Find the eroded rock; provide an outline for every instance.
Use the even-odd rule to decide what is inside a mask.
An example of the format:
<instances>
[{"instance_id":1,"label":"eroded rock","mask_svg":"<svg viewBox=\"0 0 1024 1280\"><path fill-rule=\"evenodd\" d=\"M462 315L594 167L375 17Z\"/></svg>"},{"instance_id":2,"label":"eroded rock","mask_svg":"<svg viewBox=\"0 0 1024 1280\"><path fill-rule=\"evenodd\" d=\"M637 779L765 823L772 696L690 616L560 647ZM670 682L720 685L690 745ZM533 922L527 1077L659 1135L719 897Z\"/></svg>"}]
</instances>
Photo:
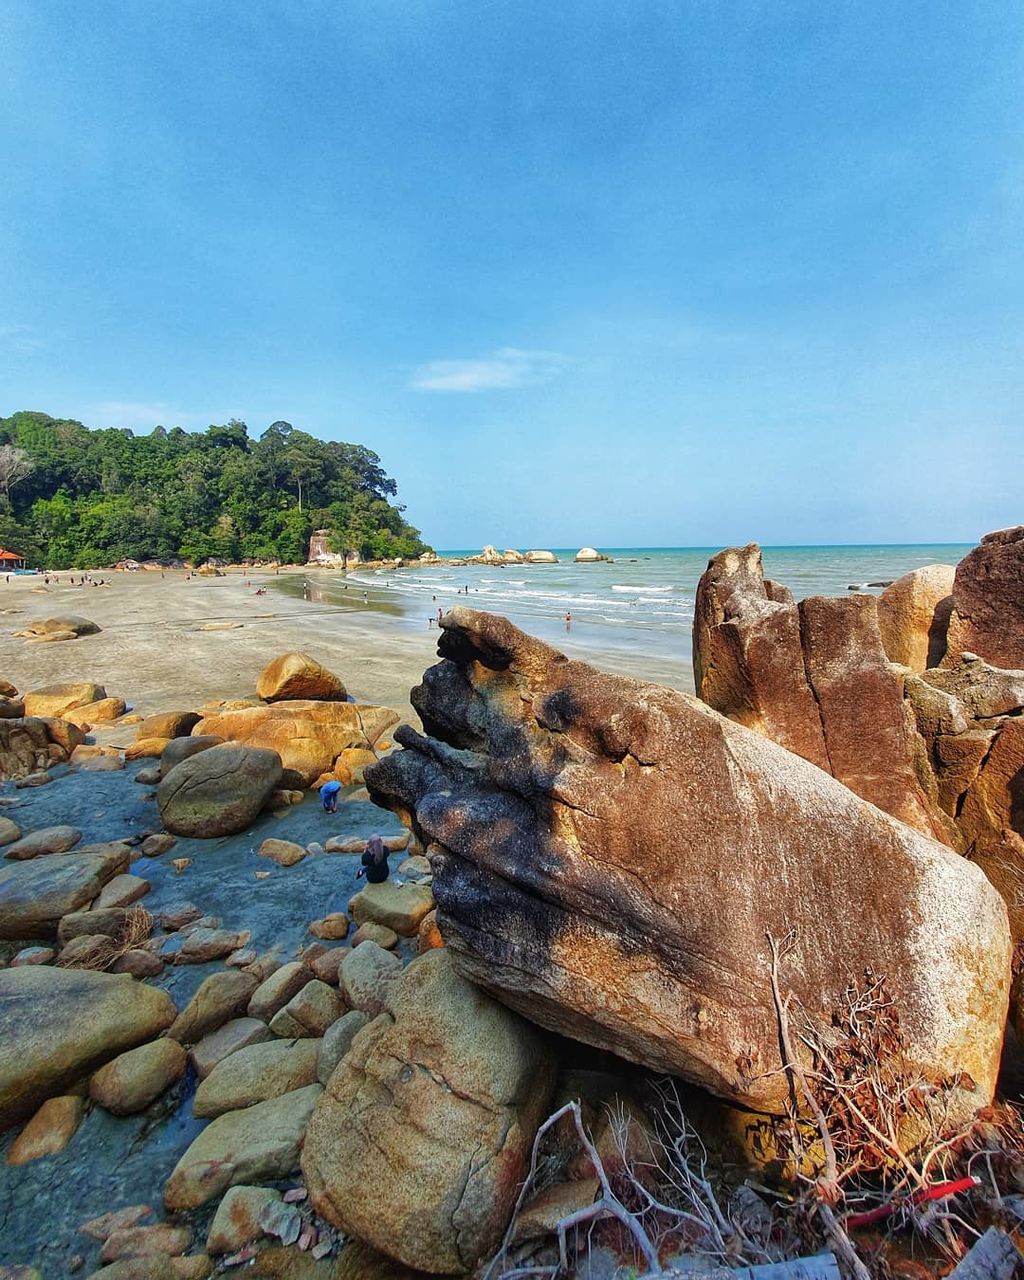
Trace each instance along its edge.
<instances>
[{"instance_id":1,"label":"eroded rock","mask_svg":"<svg viewBox=\"0 0 1024 1280\"><path fill-rule=\"evenodd\" d=\"M954 662L964 651L976 654L995 667L1021 670L1024 666L1024 524L984 535L980 544L958 564L953 587L954 605L948 628L947 662Z\"/></svg>"},{"instance_id":2,"label":"eroded rock","mask_svg":"<svg viewBox=\"0 0 1024 1280\"><path fill-rule=\"evenodd\" d=\"M358 1035L334 1072L309 1122L301 1163L314 1208L333 1224L409 1266L444 1273L465 1273L493 1249L507 1224L523 1176L536 1127L543 1115L554 1084L553 1059L539 1032L458 975L443 951L414 960L393 992L388 1010Z\"/></svg>"},{"instance_id":3,"label":"eroded rock","mask_svg":"<svg viewBox=\"0 0 1024 1280\"><path fill-rule=\"evenodd\" d=\"M1008 993L1009 937L1004 905L977 867L854 795L827 774L690 697L654 685L603 674L567 658L497 617L456 608L445 619L438 664L412 695L429 737L402 726L395 735L406 749L367 771L374 799L409 816L422 843L430 843L439 924L459 971L541 1024L764 1111L785 1105L766 936L797 935L784 978L811 1023L826 1032L832 1010L843 1006L849 975L884 972L900 1015L909 1064L936 1082L966 1069L978 1090L954 1101L966 1111L992 1097ZM342 973L368 950L366 943L346 958Z\"/></svg>"}]
</instances>

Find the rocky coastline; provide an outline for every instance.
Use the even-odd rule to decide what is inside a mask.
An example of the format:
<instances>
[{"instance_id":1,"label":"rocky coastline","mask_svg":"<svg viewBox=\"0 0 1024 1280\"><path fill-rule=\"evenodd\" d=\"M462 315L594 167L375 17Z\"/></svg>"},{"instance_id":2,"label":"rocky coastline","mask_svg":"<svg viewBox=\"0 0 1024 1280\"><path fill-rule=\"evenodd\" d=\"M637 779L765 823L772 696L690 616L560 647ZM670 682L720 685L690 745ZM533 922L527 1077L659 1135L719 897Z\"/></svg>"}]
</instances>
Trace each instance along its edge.
<instances>
[{"instance_id":1,"label":"rocky coastline","mask_svg":"<svg viewBox=\"0 0 1024 1280\"><path fill-rule=\"evenodd\" d=\"M18 629L73 659L60 682L0 689L0 1277L195 1277L239 1273L317 1280L455 1275L506 1277L694 1272L750 1277L947 1275L981 1237L1015 1250L1024 1167L1019 1101L1024 1077L1019 979L1024 933L1024 526L987 535L958 565L921 568L873 596L795 598L764 574L755 544L714 555L698 587L694 627L695 697L573 660L494 615L455 607L441 620L437 660L410 695L419 729L399 709L352 699L353 678L301 649L266 655L246 697L191 697L185 673L175 703L132 710L129 669L118 686L89 678L90 619L56 612ZM370 885L357 877L370 836L380 833L392 861L390 878ZM526 555L485 548L479 563L529 563ZM338 813L324 811L316 791L337 782Z\"/></svg>"}]
</instances>

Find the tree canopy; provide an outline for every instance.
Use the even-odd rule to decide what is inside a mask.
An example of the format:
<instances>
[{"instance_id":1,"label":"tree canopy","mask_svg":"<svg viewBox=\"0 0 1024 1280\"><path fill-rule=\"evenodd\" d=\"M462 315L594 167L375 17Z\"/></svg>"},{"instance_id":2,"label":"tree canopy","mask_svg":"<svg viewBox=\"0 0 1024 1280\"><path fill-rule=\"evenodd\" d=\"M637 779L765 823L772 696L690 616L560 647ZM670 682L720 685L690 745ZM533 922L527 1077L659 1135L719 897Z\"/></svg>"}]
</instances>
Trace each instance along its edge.
<instances>
[{"instance_id":1,"label":"tree canopy","mask_svg":"<svg viewBox=\"0 0 1024 1280\"><path fill-rule=\"evenodd\" d=\"M312 530L326 527L332 550L358 551L365 560L417 556L427 549L394 500L398 486L382 469L378 455L362 445L322 441L280 420L253 441L244 422L233 420L200 433L160 427L141 437L126 429L89 430L79 422L35 412L19 412L0 420L0 541L42 568L96 568L124 559L180 558L196 562L215 556L231 562L245 559L305 562Z\"/></svg>"}]
</instances>

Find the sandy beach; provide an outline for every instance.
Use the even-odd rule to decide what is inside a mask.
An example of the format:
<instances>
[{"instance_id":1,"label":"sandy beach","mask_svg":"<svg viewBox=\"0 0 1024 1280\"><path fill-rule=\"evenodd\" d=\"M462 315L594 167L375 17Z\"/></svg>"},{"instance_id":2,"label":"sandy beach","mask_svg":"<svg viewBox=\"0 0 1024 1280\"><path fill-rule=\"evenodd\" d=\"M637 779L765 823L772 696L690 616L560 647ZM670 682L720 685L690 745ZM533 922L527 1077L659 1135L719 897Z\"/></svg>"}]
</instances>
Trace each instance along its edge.
<instances>
[{"instance_id":1,"label":"sandy beach","mask_svg":"<svg viewBox=\"0 0 1024 1280\"><path fill-rule=\"evenodd\" d=\"M223 577L186 577L186 571L94 573L109 586L71 586L71 577L80 583L81 573L62 572L45 587L41 576L11 576L6 586L0 579L0 672L21 690L73 679L96 680L142 715L221 698L251 697L259 671L278 653L303 649L341 676L354 699L390 706L414 721L408 693L436 658L437 630L407 615L382 591L370 591L365 605L361 587L350 606L318 599L317 580L322 571L293 567L277 573L228 570ZM596 655L603 669L692 691L690 662L610 651ZM70 614L86 617L101 626L101 633L62 643L35 643L14 635L31 621ZM595 661L595 651L568 638L562 648L571 655ZM260 585L268 587L265 597L254 594ZM303 598L303 583L308 582L310 599Z\"/></svg>"}]
</instances>

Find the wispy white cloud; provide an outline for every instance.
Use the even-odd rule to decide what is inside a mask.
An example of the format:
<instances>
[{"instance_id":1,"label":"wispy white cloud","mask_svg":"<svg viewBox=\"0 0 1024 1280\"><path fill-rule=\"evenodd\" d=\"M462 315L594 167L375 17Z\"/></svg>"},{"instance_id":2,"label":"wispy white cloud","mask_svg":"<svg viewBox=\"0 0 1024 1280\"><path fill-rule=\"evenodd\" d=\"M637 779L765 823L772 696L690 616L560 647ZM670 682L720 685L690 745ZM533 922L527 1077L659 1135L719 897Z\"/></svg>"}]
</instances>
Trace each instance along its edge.
<instances>
[{"instance_id":1,"label":"wispy white cloud","mask_svg":"<svg viewBox=\"0 0 1024 1280\"><path fill-rule=\"evenodd\" d=\"M414 369L411 386L419 390L463 393L510 389L546 382L557 376L568 363L568 358L556 352L503 347L482 358L466 360L440 360L428 362Z\"/></svg>"},{"instance_id":2,"label":"wispy white cloud","mask_svg":"<svg viewBox=\"0 0 1024 1280\"><path fill-rule=\"evenodd\" d=\"M10 356L28 357L46 348L46 340L37 334L30 326L19 323L0 325L0 351Z\"/></svg>"},{"instance_id":3,"label":"wispy white cloud","mask_svg":"<svg viewBox=\"0 0 1024 1280\"><path fill-rule=\"evenodd\" d=\"M169 427L179 426L187 428L206 424L196 414L184 411L162 402L127 402L108 401L86 406L83 412L84 420L98 427L126 427L134 429L151 429L159 424Z\"/></svg>"}]
</instances>

